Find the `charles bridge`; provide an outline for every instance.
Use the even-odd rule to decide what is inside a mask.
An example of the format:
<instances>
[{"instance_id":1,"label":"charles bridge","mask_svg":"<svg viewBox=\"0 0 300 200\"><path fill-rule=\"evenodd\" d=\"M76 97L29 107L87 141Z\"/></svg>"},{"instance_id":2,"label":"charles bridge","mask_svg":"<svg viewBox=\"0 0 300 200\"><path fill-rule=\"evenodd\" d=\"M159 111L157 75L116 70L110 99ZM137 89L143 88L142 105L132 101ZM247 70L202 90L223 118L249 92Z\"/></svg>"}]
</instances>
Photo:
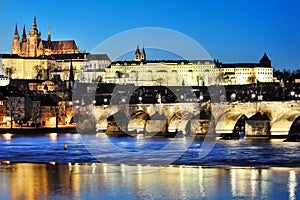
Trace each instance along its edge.
<instances>
[{"instance_id":1,"label":"charles bridge","mask_svg":"<svg viewBox=\"0 0 300 200\"><path fill-rule=\"evenodd\" d=\"M208 101L200 103L178 103L138 104L108 105L96 106L93 110L98 129L106 130L106 134L117 134L122 132L131 133L137 133L141 132L152 133L160 133L160 134L176 132L180 131L184 134L191 134L200 135L216 133L224 135L233 133L236 128L245 133L245 135L250 137L255 136L285 137L291 133L292 125L299 124L298 119L300 119L300 101L275 101L237 102L212 103Z\"/></svg>"},{"instance_id":2,"label":"charles bridge","mask_svg":"<svg viewBox=\"0 0 300 200\"><path fill-rule=\"evenodd\" d=\"M161 86L149 87L138 87L126 85L118 85L98 84L96 92L83 95L84 88L79 89L72 97L84 101L85 106L93 104L89 113L93 120L92 124L82 123L82 128L86 129L87 126L91 128L96 124L96 129L105 131L106 134L118 135L125 133L134 135L139 134L168 136L180 133L187 135L205 135L209 134L216 135L244 134L247 137L279 137L284 138L291 134L300 132L300 85L296 84L282 85L278 83L264 84L225 86L195 87L165 87Z\"/></svg>"}]
</instances>

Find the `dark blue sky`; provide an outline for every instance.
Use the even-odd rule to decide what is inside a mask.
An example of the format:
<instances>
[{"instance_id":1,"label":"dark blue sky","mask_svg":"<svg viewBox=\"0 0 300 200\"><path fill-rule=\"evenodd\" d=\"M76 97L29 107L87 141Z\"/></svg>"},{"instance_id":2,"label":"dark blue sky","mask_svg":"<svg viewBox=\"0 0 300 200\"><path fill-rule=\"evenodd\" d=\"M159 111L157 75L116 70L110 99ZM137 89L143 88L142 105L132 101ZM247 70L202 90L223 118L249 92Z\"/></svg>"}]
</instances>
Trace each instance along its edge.
<instances>
[{"instance_id":1,"label":"dark blue sky","mask_svg":"<svg viewBox=\"0 0 300 200\"><path fill-rule=\"evenodd\" d=\"M277 69L300 69L300 1L296 0L285 1L281 0L253 0L249 1L243 0L196 0L192 1L172 0L131 1L69 0L14 0L12 1L2 1L0 9L0 52L8 54L11 50L11 46L15 24L18 24L20 34L25 23L27 32L31 27L33 16L37 17L38 28L42 33L43 40L47 38L47 28L50 24L53 40L66 39L75 39L80 49L89 52L102 41L113 35L129 29L144 27L159 27L173 29L189 36L201 44L214 59L218 59L222 62L258 62L265 51L272 61L272 65ZM136 44L132 44L135 48Z\"/></svg>"}]
</instances>

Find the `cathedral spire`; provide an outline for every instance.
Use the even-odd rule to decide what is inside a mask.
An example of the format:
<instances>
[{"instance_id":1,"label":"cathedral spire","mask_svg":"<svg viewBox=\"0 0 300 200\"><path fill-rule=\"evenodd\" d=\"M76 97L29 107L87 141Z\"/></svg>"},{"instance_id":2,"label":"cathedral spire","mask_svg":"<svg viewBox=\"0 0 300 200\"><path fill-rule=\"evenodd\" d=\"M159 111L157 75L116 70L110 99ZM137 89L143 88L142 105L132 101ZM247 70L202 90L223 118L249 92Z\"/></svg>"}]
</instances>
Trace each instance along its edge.
<instances>
[{"instance_id":1,"label":"cathedral spire","mask_svg":"<svg viewBox=\"0 0 300 200\"><path fill-rule=\"evenodd\" d=\"M17 24L16 23L14 35L19 35L18 30Z\"/></svg>"},{"instance_id":2,"label":"cathedral spire","mask_svg":"<svg viewBox=\"0 0 300 200\"><path fill-rule=\"evenodd\" d=\"M27 40L26 34L25 25L24 25L23 29L22 38L22 42L26 42Z\"/></svg>"},{"instance_id":3,"label":"cathedral spire","mask_svg":"<svg viewBox=\"0 0 300 200\"><path fill-rule=\"evenodd\" d=\"M34 16L34 20L32 26L32 33L37 34L38 33L36 20L36 16Z\"/></svg>"}]
</instances>

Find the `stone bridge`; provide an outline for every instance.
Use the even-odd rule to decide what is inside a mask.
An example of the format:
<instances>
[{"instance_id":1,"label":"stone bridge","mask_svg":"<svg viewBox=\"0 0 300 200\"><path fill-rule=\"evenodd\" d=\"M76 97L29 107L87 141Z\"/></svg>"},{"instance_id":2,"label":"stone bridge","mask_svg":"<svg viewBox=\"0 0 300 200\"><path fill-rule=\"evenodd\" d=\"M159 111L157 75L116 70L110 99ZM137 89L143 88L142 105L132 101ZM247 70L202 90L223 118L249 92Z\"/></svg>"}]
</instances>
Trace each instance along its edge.
<instances>
[{"instance_id":1,"label":"stone bridge","mask_svg":"<svg viewBox=\"0 0 300 200\"><path fill-rule=\"evenodd\" d=\"M96 119L98 129L102 129L112 133L123 132L147 132L152 133L156 132L163 133L169 132L169 133L181 131L184 134L206 134L210 133L225 134L232 134L240 120L244 119L243 131L249 136L262 136L266 135L275 136L287 136L290 132L292 124L300 118L300 102L292 101L282 101L278 102L262 101L258 102L234 103L224 103L214 104L209 102L199 103L183 103L161 104L134 104L96 106L93 113Z\"/></svg>"}]
</instances>

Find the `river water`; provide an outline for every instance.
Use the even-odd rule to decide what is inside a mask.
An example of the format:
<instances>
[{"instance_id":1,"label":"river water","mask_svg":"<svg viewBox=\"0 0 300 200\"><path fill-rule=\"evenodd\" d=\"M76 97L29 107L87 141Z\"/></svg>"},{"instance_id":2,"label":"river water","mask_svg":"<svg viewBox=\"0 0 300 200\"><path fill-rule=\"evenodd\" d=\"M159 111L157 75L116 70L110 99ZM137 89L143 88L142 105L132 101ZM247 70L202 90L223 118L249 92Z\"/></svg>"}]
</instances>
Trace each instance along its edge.
<instances>
[{"instance_id":1,"label":"river water","mask_svg":"<svg viewBox=\"0 0 300 200\"><path fill-rule=\"evenodd\" d=\"M207 140L192 140L185 138L155 138L107 137L103 135L52 134L28 135L22 135L2 134L0 141L0 187L1 199L138 199L256 199L295 199L300 198L299 188L300 176L300 152L299 143L286 143L281 140L261 141L245 140L219 141ZM63 149L66 143L67 149Z\"/></svg>"}]
</instances>

